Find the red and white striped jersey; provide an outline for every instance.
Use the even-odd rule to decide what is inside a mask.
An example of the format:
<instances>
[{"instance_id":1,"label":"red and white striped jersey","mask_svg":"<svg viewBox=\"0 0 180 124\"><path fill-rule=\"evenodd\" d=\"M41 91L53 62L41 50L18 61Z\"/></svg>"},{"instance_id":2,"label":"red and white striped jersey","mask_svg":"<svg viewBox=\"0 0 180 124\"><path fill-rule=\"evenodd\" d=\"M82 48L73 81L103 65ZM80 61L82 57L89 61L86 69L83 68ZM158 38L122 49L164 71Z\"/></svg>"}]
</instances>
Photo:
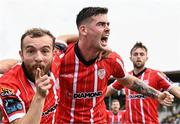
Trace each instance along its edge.
<instances>
[{"instance_id":1,"label":"red and white striped jersey","mask_svg":"<svg viewBox=\"0 0 180 124\"><path fill-rule=\"evenodd\" d=\"M124 119L123 121L124 118L125 110L120 110L115 116L112 111L107 111L107 123L110 124L124 124Z\"/></svg>"},{"instance_id":2,"label":"red and white striped jersey","mask_svg":"<svg viewBox=\"0 0 180 124\"><path fill-rule=\"evenodd\" d=\"M62 57L60 76L60 112L60 120L56 123L106 123L106 107L104 101L104 97L107 87L107 83L111 75L118 78L124 78L126 73L124 69L122 61L120 57L115 53L114 52L109 55L108 58L97 61L95 57L95 59L88 62L84 60L81 54L77 44L76 45L70 44L72 45L69 45L63 58Z\"/></svg>"},{"instance_id":3,"label":"red and white striped jersey","mask_svg":"<svg viewBox=\"0 0 180 124\"><path fill-rule=\"evenodd\" d=\"M36 88L34 82L30 81L24 71L24 69L22 65L18 63L18 64L13 67L13 68L3 75L0 79L0 106L3 112L3 123L9 123L19 118L22 118L27 112L31 104L31 102L36 91ZM41 121L42 124L54 124L55 120L56 116L57 118L56 112L56 108L59 101L58 92L59 88L58 83L59 85L59 73L60 61L56 59L60 58L58 56L54 56L54 61L53 61L51 66L50 75L52 79L50 83L52 84L52 88L50 88L48 96L46 98L42 116Z\"/></svg>"},{"instance_id":4,"label":"red and white striped jersey","mask_svg":"<svg viewBox=\"0 0 180 124\"><path fill-rule=\"evenodd\" d=\"M125 119L127 122L125 123L138 124L136 123L147 124L155 124L159 123L158 120L158 112L157 108L158 104L158 101L152 98L148 97L136 92L131 90L127 88L125 88L126 98L126 110ZM135 76L142 80L149 85L154 88L160 91L165 90L170 90L172 87L173 86L171 82L165 75L158 71L148 68L146 69L145 69L137 75L133 74L133 72L134 71L130 72L130 74ZM111 86L113 87L111 88L118 90L122 89L122 87L118 82L114 82Z\"/></svg>"}]
</instances>

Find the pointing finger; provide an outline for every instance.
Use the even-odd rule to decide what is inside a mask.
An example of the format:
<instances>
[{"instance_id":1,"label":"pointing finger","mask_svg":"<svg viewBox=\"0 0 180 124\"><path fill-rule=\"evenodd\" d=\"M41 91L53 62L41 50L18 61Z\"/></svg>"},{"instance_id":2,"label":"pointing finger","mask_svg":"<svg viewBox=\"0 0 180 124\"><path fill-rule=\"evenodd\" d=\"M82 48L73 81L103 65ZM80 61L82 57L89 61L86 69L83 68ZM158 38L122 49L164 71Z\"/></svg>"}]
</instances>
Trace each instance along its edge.
<instances>
[{"instance_id":1,"label":"pointing finger","mask_svg":"<svg viewBox=\"0 0 180 124\"><path fill-rule=\"evenodd\" d=\"M35 81L39 79L40 77L41 79L41 73L42 73L40 68L37 68L35 76Z\"/></svg>"}]
</instances>

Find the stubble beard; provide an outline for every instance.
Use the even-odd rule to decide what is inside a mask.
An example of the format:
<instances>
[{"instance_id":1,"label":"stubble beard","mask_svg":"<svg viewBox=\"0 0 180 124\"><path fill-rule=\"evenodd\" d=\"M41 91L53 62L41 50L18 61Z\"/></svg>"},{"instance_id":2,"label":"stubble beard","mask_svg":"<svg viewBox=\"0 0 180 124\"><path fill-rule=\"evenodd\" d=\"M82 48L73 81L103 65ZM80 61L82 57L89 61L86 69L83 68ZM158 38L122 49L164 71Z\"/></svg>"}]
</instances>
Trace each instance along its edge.
<instances>
[{"instance_id":1,"label":"stubble beard","mask_svg":"<svg viewBox=\"0 0 180 124\"><path fill-rule=\"evenodd\" d=\"M134 63L133 66L134 64L134 68L141 69L143 68L145 64L138 64Z\"/></svg>"}]
</instances>

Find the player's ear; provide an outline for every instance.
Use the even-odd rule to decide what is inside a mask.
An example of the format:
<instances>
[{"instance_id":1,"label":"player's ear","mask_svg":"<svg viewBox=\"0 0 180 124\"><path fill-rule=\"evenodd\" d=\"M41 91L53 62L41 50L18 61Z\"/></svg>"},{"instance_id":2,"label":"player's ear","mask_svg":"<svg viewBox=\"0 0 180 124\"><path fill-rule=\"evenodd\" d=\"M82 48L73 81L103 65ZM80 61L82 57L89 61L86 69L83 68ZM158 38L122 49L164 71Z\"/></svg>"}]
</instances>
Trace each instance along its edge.
<instances>
[{"instance_id":1,"label":"player's ear","mask_svg":"<svg viewBox=\"0 0 180 124\"><path fill-rule=\"evenodd\" d=\"M23 54L22 50L19 50L19 54L21 58L22 62L23 60Z\"/></svg>"},{"instance_id":2,"label":"player's ear","mask_svg":"<svg viewBox=\"0 0 180 124\"><path fill-rule=\"evenodd\" d=\"M132 63L132 57L130 56L129 58Z\"/></svg>"},{"instance_id":3,"label":"player's ear","mask_svg":"<svg viewBox=\"0 0 180 124\"><path fill-rule=\"evenodd\" d=\"M87 29L85 25L80 25L79 28L79 30L82 35L86 35L87 33Z\"/></svg>"}]
</instances>

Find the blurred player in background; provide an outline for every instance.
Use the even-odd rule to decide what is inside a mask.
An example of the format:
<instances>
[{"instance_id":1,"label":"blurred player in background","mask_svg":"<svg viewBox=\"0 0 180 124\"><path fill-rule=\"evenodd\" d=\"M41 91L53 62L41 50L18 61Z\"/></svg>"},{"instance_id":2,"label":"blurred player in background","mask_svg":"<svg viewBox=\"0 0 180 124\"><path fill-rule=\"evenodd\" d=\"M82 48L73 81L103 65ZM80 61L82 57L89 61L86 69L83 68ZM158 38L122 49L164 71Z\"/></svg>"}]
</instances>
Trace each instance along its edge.
<instances>
[{"instance_id":1,"label":"blurred player in background","mask_svg":"<svg viewBox=\"0 0 180 124\"><path fill-rule=\"evenodd\" d=\"M132 61L134 68L130 73L129 71L130 74L138 78L143 81L150 86L160 91L166 90L173 94L177 97L180 98L180 90L178 86L176 86L172 85L172 82L168 79L166 75L159 71L148 68L145 67L145 64L148 59L147 52L147 48L141 42L137 42L133 47L130 52L130 60ZM125 117L126 123L140 123L144 124L159 123L158 120L158 112L157 108L158 104L157 100L147 97L142 94L136 92L129 89L125 88L126 100L126 112ZM108 96L115 92L115 90L119 90L123 88L123 86L119 84L121 83L115 81L114 83L109 86L108 87L106 96Z\"/></svg>"},{"instance_id":2,"label":"blurred player in background","mask_svg":"<svg viewBox=\"0 0 180 124\"><path fill-rule=\"evenodd\" d=\"M111 103L111 110L109 110L111 111L107 110L107 123L110 124L121 124L125 123L123 122L125 110L120 110L120 103L118 99L113 99Z\"/></svg>"}]
</instances>

